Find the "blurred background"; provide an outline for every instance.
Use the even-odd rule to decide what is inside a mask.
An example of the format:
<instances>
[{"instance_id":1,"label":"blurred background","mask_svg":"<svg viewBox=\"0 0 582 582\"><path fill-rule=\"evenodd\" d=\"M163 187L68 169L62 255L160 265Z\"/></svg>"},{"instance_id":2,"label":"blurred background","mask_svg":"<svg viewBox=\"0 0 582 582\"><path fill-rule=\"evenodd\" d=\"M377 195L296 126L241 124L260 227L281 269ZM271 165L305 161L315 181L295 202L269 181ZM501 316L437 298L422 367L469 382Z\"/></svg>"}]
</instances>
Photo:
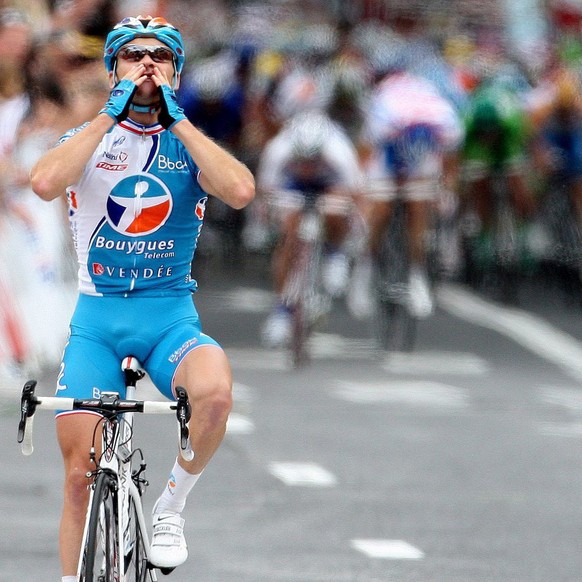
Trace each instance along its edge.
<instances>
[{"instance_id":1,"label":"blurred background","mask_svg":"<svg viewBox=\"0 0 582 582\"><path fill-rule=\"evenodd\" d=\"M368 95L396 46L406 46L414 72L430 80L453 105L462 119L471 104L472 93L486 78L499 77L516 97L523 112L522 154L527 158L523 171L536 197L541 200L549 166L536 162L535 155L543 121L562 94L573 93L576 103L582 53L582 2L571 0L498 0L485 3L469 0L432 1L366 0L347 2L283 0L269 2L172 0L154 2L89 0L67 1L17 0L0 2L0 164L2 168L0 190L0 377L11 377L22 369L37 370L58 362L74 295L75 267L64 202L45 204L35 199L28 186L27 175L32 164L63 132L93 117L109 93L101 57L104 38L114 23L127 14L161 14L180 28L187 46L187 61L179 96L191 121L238 156L255 172L264 146L295 112L317 103L342 125L358 148ZM213 200L198 255L222 254L225 270L253 255L270 253L269 237L259 211L252 207L236 213ZM460 277L459 250L453 246L442 250L450 278ZM532 253L540 258L546 241L534 227L530 235Z\"/></svg>"},{"instance_id":2,"label":"blurred background","mask_svg":"<svg viewBox=\"0 0 582 582\"><path fill-rule=\"evenodd\" d=\"M325 326L312 336L311 362L302 369L291 369L287 353L260 344L261 324L274 305L270 263L277 234L262 195L245 210L236 212L213 200L209 204L193 270L201 288L194 297L207 332L225 345L235 376L235 405L224 444L196 488L186 529L192 558L171 580L217 582L383 582L388 580L552 582L581 580L582 466L582 316L582 103L582 0L283 0L261 1L193 0L0 0L0 448L1 452L0 509L5 525L0 536L0 581L59 579L56 531L61 501L61 468L51 415L37 414L37 452L25 460L17 448L18 392L25 378L37 377L41 394L51 395L76 296L76 261L69 234L66 201L41 202L27 184L30 166L68 130L94 117L108 97L109 87L102 60L103 40L113 24L128 15L163 15L183 32L188 54L178 97L191 121L258 172L265 148L291 117L311 107L326 111L351 140L364 176L369 162L364 138L372 95L398 55L398 67L427 82L449 104L462 131L450 155L452 169L435 194L433 211L438 223L437 264L430 274L437 309L417 323L415 347L407 353L378 353L371 319L356 318L341 295L335 298ZM492 261L491 241L481 229L488 217L478 212L484 165L491 172L505 171L506 188L520 214L514 233L520 255L509 267L513 284L506 294L486 273ZM162 419L143 419L142 443L152 466L153 499L163 482L175 430ZM480 148L491 139L498 144L490 152ZM152 386L145 386L144 396L158 397Z\"/></svg>"}]
</instances>

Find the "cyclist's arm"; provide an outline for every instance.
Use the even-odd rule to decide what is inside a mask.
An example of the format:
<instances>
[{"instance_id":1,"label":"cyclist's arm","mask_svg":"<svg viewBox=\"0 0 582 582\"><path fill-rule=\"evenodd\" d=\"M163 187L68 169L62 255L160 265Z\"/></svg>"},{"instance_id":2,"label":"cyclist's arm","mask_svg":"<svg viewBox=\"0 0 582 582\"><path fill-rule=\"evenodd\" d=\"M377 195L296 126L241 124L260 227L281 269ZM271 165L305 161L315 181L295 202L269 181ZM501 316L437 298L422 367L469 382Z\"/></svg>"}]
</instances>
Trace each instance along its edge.
<instances>
[{"instance_id":1,"label":"cyclist's arm","mask_svg":"<svg viewBox=\"0 0 582 582\"><path fill-rule=\"evenodd\" d=\"M77 182L81 177L86 165L97 148L104 136L114 124L113 119L105 114L99 114L95 119L81 130L59 145L49 151L40 158L32 168L30 174L31 186L34 192L41 198L48 201L56 198L63 194L68 186Z\"/></svg>"},{"instance_id":2,"label":"cyclist's arm","mask_svg":"<svg viewBox=\"0 0 582 582\"><path fill-rule=\"evenodd\" d=\"M183 119L174 125L171 130L187 149L200 171L199 182L204 191L218 198L231 207L237 209L243 208L253 200L255 193L255 185L253 176L249 169L242 163L192 125L189 120Z\"/></svg>"}]
</instances>

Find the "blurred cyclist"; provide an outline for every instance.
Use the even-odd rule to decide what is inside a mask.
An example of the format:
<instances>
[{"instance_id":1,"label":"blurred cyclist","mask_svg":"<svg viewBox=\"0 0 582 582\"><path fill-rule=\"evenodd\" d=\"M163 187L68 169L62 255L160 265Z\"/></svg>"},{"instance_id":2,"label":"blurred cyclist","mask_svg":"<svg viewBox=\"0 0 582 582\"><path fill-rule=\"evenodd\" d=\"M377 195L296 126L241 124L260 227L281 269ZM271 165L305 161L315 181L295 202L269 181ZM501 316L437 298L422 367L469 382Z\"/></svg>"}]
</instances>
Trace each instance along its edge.
<instances>
[{"instance_id":1,"label":"blurred cyclist","mask_svg":"<svg viewBox=\"0 0 582 582\"><path fill-rule=\"evenodd\" d=\"M465 120L465 139L461 151L463 204L471 205L478 221L482 239L490 236L490 229L494 215L495 204L493 194L494 178L500 176L506 180L508 195L518 217L524 219L532 215L535 207L535 200L526 182L526 171L527 151L529 135L526 115L515 91L506 80L499 78L492 78L481 83L471 96Z\"/></svg>"},{"instance_id":2,"label":"blurred cyclist","mask_svg":"<svg viewBox=\"0 0 582 582\"><path fill-rule=\"evenodd\" d=\"M580 98L581 89L579 80L574 72L564 69L557 73L549 105L538 123L534 148L537 167L550 186L564 188L568 193L572 202L578 224L582 226L582 104Z\"/></svg>"},{"instance_id":3,"label":"blurred cyclist","mask_svg":"<svg viewBox=\"0 0 582 582\"><path fill-rule=\"evenodd\" d=\"M381 66L384 73L373 92L368 110L363 141L368 151L365 171L368 182L369 207L368 218L369 235L368 252L356 265L348 301L352 314L360 319L373 315L373 300L371 289L374 264L378 257L383 234L390 220L394 201L400 196L405 202L407 209L407 227L410 269L407 299L407 306L412 316L420 318L429 316L433 310L433 300L427 274L425 239L431 223L432 210L445 168L454 168L454 164L445 165L445 161L454 154L462 136L461 123L455 110L430 81L408 72L405 59L397 48L391 47Z\"/></svg>"},{"instance_id":4,"label":"blurred cyclist","mask_svg":"<svg viewBox=\"0 0 582 582\"><path fill-rule=\"evenodd\" d=\"M283 292L294 259L297 237L297 231L302 212L304 201L307 197L321 195L325 226L325 249L326 257L323 274L325 288L333 296L340 296L344 291L349 277L349 262L343 245L350 228L350 197L359 191L361 186L359 166L355 149L343 130L324 113L317 109L297 113L267 145L262 155L257 176L258 187L275 211L279 229L279 239L272 258L272 267L277 304L265 323L262 334L264 343L272 347L282 346L289 340L291 329L291 314L284 301Z\"/></svg>"}]
</instances>

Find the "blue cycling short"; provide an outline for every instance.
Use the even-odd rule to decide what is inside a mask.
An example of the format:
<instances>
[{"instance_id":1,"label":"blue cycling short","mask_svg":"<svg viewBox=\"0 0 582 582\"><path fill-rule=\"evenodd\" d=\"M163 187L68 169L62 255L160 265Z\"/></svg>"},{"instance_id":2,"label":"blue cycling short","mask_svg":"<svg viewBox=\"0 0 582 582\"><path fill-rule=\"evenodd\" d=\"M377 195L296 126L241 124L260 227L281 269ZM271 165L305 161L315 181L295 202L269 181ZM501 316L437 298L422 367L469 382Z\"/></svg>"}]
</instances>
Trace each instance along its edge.
<instances>
[{"instance_id":1,"label":"blue cycling short","mask_svg":"<svg viewBox=\"0 0 582 582\"><path fill-rule=\"evenodd\" d=\"M181 361L192 350L204 345L220 346L214 339L202 333L200 321L191 294L156 297L99 297L80 294L71 322L69 339L64 351L56 392L57 396L87 399L99 397L100 391L117 391L122 398L126 395L121 363L125 356L136 356L159 391L169 399L175 399L172 389L174 375Z\"/></svg>"}]
</instances>

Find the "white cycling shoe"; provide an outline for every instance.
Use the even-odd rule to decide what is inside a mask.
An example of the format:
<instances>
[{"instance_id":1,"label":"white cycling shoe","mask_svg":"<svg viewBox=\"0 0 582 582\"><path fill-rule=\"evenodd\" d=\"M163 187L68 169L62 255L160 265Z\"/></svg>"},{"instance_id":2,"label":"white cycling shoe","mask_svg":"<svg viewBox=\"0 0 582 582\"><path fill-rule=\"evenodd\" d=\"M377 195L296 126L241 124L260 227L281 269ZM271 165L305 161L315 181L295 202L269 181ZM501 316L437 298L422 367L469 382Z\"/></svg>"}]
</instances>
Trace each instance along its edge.
<instances>
[{"instance_id":1,"label":"white cycling shoe","mask_svg":"<svg viewBox=\"0 0 582 582\"><path fill-rule=\"evenodd\" d=\"M153 531L150 549L150 562L155 566L161 568L174 568L185 562L188 556L188 550L183 532L184 522L179 513L167 512L162 512L153 515Z\"/></svg>"},{"instance_id":2,"label":"white cycling shoe","mask_svg":"<svg viewBox=\"0 0 582 582\"><path fill-rule=\"evenodd\" d=\"M414 317L420 319L426 318L433 314L434 310L434 302L427 276L424 271L416 267L412 267L410 272L409 283L408 309L410 314Z\"/></svg>"}]
</instances>

